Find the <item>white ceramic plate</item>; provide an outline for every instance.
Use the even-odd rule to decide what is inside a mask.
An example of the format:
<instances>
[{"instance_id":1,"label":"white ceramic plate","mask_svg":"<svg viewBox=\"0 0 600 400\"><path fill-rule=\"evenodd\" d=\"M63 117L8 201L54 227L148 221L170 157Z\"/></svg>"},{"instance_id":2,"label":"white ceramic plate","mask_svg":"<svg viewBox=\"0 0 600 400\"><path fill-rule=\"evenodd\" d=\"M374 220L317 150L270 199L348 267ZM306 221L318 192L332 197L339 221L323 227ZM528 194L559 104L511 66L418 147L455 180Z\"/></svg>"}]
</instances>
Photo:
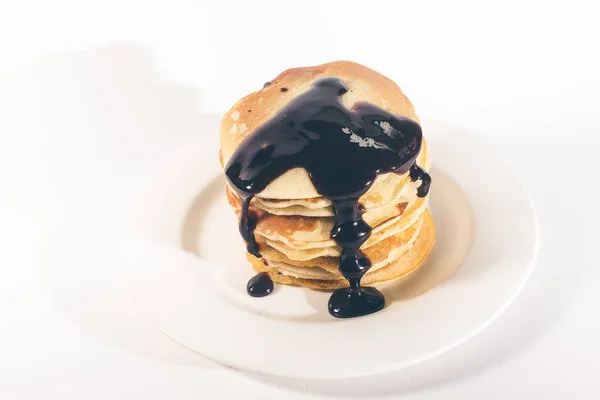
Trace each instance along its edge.
<instances>
[{"instance_id":1,"label":"white ceramic plate","mask_svg":"<svg viewBox=\"0 0 600 400\"><path fill-rule=\"evenodd\" d=\"M246 293L246 282L254 273L244 257L244 247L238 234L236 221L223 196L224 180L217 159L218 144L214 140L200 143L182 155L172 168L151 179L134 202L121 245L120 261L129 290L148 318L167 335L198 353L229 366L268 374L312 378L336 378L374 374L410 365L435 356L465 341L498 317L517 296L531 272L538 240L536 215L528 195L515 176L488 151L462 130L425 119L422 126L433 158L430 208L436 225L437 238L435 246L424 267L401 281L384 288L387 305L380 313L343 321L331 317L327 310L328 293L278 285L273 294L264 298L251 298Z\"/></svg>"}]
</instances>

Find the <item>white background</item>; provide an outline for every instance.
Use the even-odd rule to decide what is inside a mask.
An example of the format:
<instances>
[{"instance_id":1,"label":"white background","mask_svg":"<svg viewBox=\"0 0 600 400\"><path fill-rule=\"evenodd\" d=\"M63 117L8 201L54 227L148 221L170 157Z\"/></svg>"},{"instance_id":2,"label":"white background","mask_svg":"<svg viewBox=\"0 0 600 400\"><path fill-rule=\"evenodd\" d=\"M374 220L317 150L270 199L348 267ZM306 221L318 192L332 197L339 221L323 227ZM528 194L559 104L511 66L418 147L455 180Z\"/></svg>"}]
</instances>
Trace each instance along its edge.
<instances>
[{"instance_id":1,"label":"white background","mask_svg":"<svg viewBox=\"0 0 600 400\"><path fill-rule=\"evenodd\" d=\"M594 1L457 1L231 2L167 1L93 1L0 2L0 327L0 399L163 399L381 397L418 399L599 398L600 270L596 254L600 218L599 55L600 27ZM111 262L113 230L126 214L125 201L135 183L160 169L192 142L214 143L216 133L195 130L204 113L221 113L237 99L289 67L321 63L344 58L364 63L397 81L416 106L418 113L469 129L489 145L517 172L531 193L540 217L541 243L537 266L523 293L500 319L478 336L449 353L406 370L348 382L283 379L233 371L206 361L167 339L141 319L122 290Z\"/></svg>"}]
</instances>

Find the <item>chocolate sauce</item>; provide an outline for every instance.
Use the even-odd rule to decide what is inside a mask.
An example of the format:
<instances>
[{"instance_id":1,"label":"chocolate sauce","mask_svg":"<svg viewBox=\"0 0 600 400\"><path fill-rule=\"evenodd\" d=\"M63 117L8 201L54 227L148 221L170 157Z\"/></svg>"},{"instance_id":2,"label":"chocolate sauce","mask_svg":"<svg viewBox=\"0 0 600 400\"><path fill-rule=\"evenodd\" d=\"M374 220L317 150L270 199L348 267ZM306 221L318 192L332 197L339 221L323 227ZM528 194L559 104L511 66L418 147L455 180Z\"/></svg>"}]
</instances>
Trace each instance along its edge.
<instances>
[{"instance_id":1,"label":"chocolate sauce","mask_svg":"<svg viewBox=\"0 0 600 400\"><path fill-rule=\"evenodd\" d=\"M417 165L414 163L410 170L410 177L413 182L417 180L421 180L421 184L417 190L417 197L425 197L428 193L430 188L431 182L431 178L429 174Z\"/></svg>"},{"instance_id":2,"label":"chocolate sauce","mask_svg":"<svg viewBox=\"0 0 600 400\"><path fill-rule=\"evenodd\" d=\"M274 288L274 284L267 272L260 272L252 278L249 281L247 285L247 292L250 296L255 297L263 297L268 295L272 292Z\"/></svg>"},{"instance_id":3,"label":"chocolate sauce","mask_svg":"<svg viewBox=\"0 0 600 400\"><path fill-rule=\"evenodd\" d=\"M372 185L378 174L389 172L403 174L409 171L412 180L422 180L417 196L426 196L432 178L415 163L421 148L422 134L420 126L408 118L392 114L369 103L358 103L351 111L343 105L339 97L349 90L339 78L322 78L315 81L311 89L295 98L242 142L226 165L226 176L241 200L240 232L246 242L249 253L261 258L253 233L256 222L249 213L250 200L276 178L292 168L301 167L306 169L314 186L321 195L332 202L336 222L330 236L342 249L339 269L351 287L336 290L329 300L329 311L333 316L343 318L366 315L382 309L385 303L383 295L375 288L360 286L360 281L371 265L359 248L371 235L371 228L363 219L358 200Z\"/></svg>"},{"instance_id":4,"label":"chocolate sauce","mask_svg":"<svg viewBox=\"0 0 600 400\"><path fill-rule=\"evenodd\" d=\"M239 231L246 244L247 252L258 258L262 257L259 252L255 237L253 232L256 226L257 220L256 216L249 211L250 202L255 195L247 195L241 198L241 211L239 227Z\"/></svg>"}]
</instances>

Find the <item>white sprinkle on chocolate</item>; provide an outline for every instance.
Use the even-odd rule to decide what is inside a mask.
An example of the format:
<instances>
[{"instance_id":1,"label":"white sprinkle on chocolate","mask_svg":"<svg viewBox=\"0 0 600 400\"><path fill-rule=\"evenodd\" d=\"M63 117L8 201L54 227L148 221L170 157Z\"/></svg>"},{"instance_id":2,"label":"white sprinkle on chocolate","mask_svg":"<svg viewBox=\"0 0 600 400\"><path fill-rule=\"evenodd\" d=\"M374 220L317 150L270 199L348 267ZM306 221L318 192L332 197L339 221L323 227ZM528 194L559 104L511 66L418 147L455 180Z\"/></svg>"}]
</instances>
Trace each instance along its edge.
<instances>
[{"instance_id":1,"label":"white sprinkle on chocolate","mask_svg":"<svg viewBox=\"0 0 600 400\"><path fill-rule=\"evenodd\" d=\"M350 136L350 143L357 143L361 147L372 147L376 149L382 149L387 147L377 142L372 138L363 138L356 134L350 129L347 126L341 129L344 133Z\"/></svg>"}]
</instances>

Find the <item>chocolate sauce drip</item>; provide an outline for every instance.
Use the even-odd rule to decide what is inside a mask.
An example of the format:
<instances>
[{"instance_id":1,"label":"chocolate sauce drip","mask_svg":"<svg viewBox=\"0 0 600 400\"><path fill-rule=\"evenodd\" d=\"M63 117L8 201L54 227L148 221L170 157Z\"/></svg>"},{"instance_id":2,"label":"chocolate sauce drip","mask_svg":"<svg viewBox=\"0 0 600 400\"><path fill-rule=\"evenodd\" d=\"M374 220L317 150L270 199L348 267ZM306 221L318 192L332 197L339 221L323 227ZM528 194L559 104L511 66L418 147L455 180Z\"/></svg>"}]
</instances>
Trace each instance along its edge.
<instances>
[{"instance_id":1,"label":"chocolate sauce drip","mask_svg":"<svg viewBox=\"0 0 600 400\"><path fill-rule=\"evenodd\" d=\"M256 215L250 212L249 209L250 203L254 195L248 195L240 198L241 210L239 225L239 231L246 244L247 252L260 259L263 256L259 253L259 249L253 232L256 226L257 220Z\"/></svg>"},{"instance_id":2,"label":"chocolate sauce drip","mask_svg":"<svg viewBox=\"0 0 600 400\"><path fill-rule=\"evenodd\" d=\"M413 182L417 180L421 180L421 184L417 190L417 196L422 198L426 196L429 192L430 186L432 181L430 175L415 163L410 170L410 177Z\"/></svg>"},{"instance_id":3,"label":"chocolate sauce drip","mask_svg":"<svg viewBox=\"0 0 600 400\"><path fill-rule=\"evenodd\" d=\"M362 214L358 202L358 197L353 197L346 200L333 200L333 208L336 219L336 224L332 230L330 235L342 249L339 269L343 276L348 280L350 287L335 290L329 301L328 308L331 315L340 318L355 317L372 313L381 310L385 304L384 296L375 288L367 287L360 287L360 280L371 266L370 262L359 249L362 244L370 237L372 229L362 218Z\"/></svg>"},{"instance_id":4,"label":"chocolate sauce drip","mask_svg":"<svg viewBox=\"0 0 600 400\"><path fill-rule=\"evenodd\" d=\"M252 278L249 281L247 285L247 292L250 296L255 297L263 297L268 295L272 292L274 288L274 284L267 272L260 272Z\"/></svg>"},{"instance_id":5,"label":"chocolate sauce drip","mask_svg":"<svg viewBox=\"0 0 600 400\"><path fill-rule=\"evenodd\" d=\"M359 248L371 235L371 227L364 222L358 200L372 185L378 174L389 172L403 174L411 170L411 180L422 179L419 195L426 195L431 180L428 174L417 166L415 162L421 148L422 134L420 126L410 119L389 113L371 104L359 103L351 111L341 103L340 96L347 92L346 86L339 78L322 78L315 81L311 89L295 98L242 142L226 165L226 175L231 185L240 197L241 207L240 231L251 254L260 257L253 232L256 223L249 214L249 204L253 196L261 192L273 180L292 168L301 167L306 169L312 182L320 194L332 202L336 221L331 236L342 249L340 271L349 283L351 287L336 290L330 298L329 311L333 316L343 318L369 314L382 309L385 303L383 295L376 289L360 286L360 281L371 265Z\"/></svg>"}]
</instances>

